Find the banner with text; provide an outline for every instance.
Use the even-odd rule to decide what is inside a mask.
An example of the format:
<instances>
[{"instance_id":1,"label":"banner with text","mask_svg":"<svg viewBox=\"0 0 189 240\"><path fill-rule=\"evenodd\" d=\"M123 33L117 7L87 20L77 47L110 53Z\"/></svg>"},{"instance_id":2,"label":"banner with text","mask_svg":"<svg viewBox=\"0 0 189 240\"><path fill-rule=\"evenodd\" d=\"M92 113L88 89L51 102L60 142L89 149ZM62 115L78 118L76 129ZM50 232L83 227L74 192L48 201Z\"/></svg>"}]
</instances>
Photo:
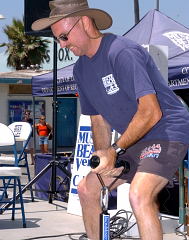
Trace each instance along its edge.
<instances>
[{"instance_id":1,"label":"banner with text","mask_svg":"<svg viewBox=\"0 0 189 240\"><path fill-rule=\"evenodd\" d=\"M74 158L74 162L72 171L72 175L70 187L69 199L68 203L67 212L73 214L82 216L82 213L79 198L77 192L77 187L80 181L87 175L90 170L90 159L94 149L92 138L91 125L89 116L81 115L79 125L77 137L75 153Z\"/></svg>"}]
</instances>

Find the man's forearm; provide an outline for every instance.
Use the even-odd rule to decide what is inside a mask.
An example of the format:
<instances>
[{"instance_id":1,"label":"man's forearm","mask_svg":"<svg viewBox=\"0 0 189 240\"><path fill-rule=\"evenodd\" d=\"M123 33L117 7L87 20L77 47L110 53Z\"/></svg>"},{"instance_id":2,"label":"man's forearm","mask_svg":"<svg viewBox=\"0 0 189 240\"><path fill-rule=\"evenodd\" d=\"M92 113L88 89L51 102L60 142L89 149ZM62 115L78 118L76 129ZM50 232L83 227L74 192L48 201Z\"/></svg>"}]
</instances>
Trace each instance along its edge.
<instances>
[{"instance_id":1,"label":"man's forearm","mask_svg":"<svg viewBox=\"0 0 189 240\"><path fill-rule=\"evenodd\" d=\"M112 135L112 133L110 125L105 121L101 115L93 115L95 116L91 116L91 122L92 130L93 140L95 151L102 149L106 149L109 147L110 147Z\"/></svg>"},{"instance_id":2,"label":"man's forearm","mask_svg":"<svg viewBox=\"0 0 189 240\"><path fill-rule=\"evenodd\" d=\"M151 94L143 97L140 99L139 104L138 110L134 116L125 132L122 135L117 141L117 145L122 148L127 148L135 143L151 130L151 129L160 119L162 115L162 114L157 101L155 95Z\"/></svg>"}]
</instances>

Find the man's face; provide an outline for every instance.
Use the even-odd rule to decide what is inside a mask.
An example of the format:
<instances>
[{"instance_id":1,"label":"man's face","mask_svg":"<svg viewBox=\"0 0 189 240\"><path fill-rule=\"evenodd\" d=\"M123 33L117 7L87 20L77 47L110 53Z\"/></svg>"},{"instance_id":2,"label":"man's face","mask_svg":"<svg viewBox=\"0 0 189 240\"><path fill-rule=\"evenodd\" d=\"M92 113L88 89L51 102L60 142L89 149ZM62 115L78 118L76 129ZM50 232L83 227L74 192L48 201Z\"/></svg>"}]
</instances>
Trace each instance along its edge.
<instances>
[{"instance_id":1,"label":"man's face","mask_svg":"<svg viewBox=\"0 0 189 240\"><path fill-rule=\"evenodd\" d=\"M25 113L25 118L29 118L30 117L30 113L28 112Z\"/></svg>"},{"instance_id":2,"label":"man's face","mask_svg":"<svg viewBox=\"0 0 189 240\"><path fill-rule=\"evenodd\" d=\"M71 50L75 56L81 56L86 54L85 51L85 46L84 42L85 40L85 36L86 35L82 34L82 22L81 18L67 18L59 21L51 26L52 31L55 37L58 41L61 47L61 48L65 48L65 47Z\"/></svg>"}]
</instances>

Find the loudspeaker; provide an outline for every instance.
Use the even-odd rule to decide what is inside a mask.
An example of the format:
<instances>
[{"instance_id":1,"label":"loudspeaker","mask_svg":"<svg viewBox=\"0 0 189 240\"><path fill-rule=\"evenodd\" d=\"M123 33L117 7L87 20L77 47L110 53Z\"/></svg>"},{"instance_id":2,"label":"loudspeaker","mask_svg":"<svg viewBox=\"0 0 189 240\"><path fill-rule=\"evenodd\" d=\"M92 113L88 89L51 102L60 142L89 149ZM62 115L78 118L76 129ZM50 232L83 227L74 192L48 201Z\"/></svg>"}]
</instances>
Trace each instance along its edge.
<instances>
[{"instance_id":1,"label":"loudspeaker","mask_svg":"<svg viewBox=\"0 0 189 240\"><path fill-rule=\"evenodd\" d=\"M173 180L172 184L167 185L159 194L158 196L159 208L160 213L162 213L174 216L179 216L179 183L177 179L173 179Z\"/></svg>"},{"instance_id":2,"label":"loudspeaker","mask_svg":"<svg viewBox=\"0 0 189 240\"><path fill-rule=\"evenodd\" d=\"M50 13L49 2L51 0L24 0L24 29L25 33L29 35L40 36L51 37L53 36L52 32L50 28L44 29L46 30L37 31L33 31L31 28L32 23L36 20L42 18L48 17Z\"/></svg>"}]
</instances>

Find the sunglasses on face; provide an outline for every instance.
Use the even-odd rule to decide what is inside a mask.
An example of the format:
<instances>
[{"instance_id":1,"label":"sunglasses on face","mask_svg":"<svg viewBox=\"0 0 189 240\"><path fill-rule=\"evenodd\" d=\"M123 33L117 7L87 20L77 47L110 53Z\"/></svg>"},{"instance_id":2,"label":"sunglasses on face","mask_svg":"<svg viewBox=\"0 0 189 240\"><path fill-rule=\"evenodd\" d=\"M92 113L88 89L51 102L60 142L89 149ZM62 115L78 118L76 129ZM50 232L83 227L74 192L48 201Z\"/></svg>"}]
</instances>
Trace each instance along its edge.
<instances>
[{"instance_id":1,"label":"sunglasses on face","mask_svg":"<svg viewBox=\"0 0 189 240\"><path fill-rule=\"evenodd\" d=\"M41 120L45 120L44 117L43 119L39 119Z\"/></svg>"},{"instance_id":2,"label":"sunglasses on face","mask_svg":"<svg viewBox=\"0 0 189 240\"><path fill-rule=\"evenodd\" d=\"M73 29L80 20L80 18L79 18L69 31L65 34L62 34L58 37L54 37L54 41L58 43L60 43L60 39L62 41L68 41L68 36Z\"/></svg>"}]
</instances>

